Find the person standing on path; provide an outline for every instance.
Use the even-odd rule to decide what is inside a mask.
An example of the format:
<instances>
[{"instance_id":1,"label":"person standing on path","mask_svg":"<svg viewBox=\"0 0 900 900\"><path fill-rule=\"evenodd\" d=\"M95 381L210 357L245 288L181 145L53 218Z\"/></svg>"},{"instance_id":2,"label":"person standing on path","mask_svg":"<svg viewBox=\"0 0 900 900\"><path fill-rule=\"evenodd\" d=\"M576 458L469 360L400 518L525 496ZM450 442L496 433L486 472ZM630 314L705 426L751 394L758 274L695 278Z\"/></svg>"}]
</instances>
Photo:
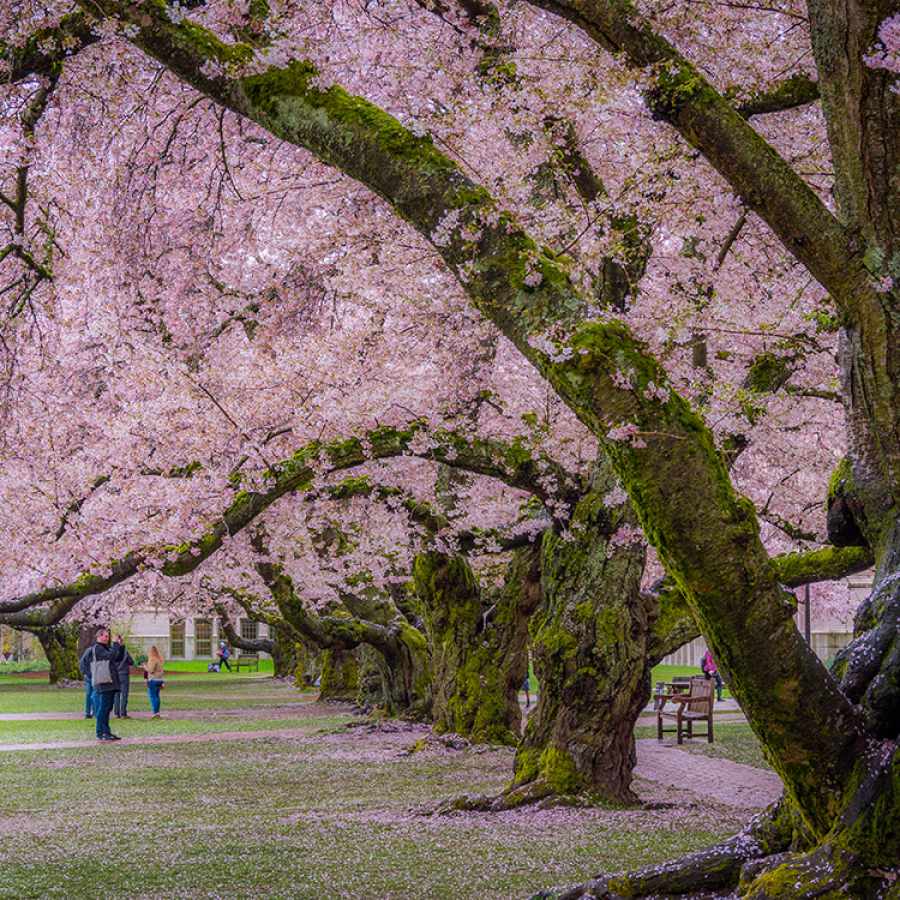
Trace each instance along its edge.
<instances>
[{"instance_id":1,"label":"person standing on path","mask_svg":"<svg viewBox=\"0 0 900 900\"><path fill-rule=\"evenodd\" d=\"M79 660L79 670L82 675L84 683L84 719L92 719L94 708L93 691L93 686L90 667L91 644L84 652Z\"/></svg>"},{"instance_id":2,"label":"person standing on path","mask_svg":"<svg viewBox=\"0 0 900 900\"><path fill-rule=\"evenodd\" d=\"M110 633L108 628L102 627L97 632L94 643L89 650L89 663L94 691L93 698L97 740L114 741L121 739L111 733L109 725L109 716L113 705L115 693L118 689L118 679L117 666L126 652L120 636L115 644L110 645Z\"/></svg>"},{"instance_id":3,"label":"person standing on path","mask_svg":"<svg viewBox=\"0 0 900 900\"><path fill-rule=\"evenodd\" d=\"M714 678L717 698L717 702L721 702L723 698L722 699L723 682L711 652L707 649L701 660L701 668L707 679Z\"/></svg>"},{"instance_id":4,"label":"person standing on path","mask_svg":"<svg viewBox=\"0 0 900 900\"><path fill-rule=\"evenodd\" d=\"M128 718L127 707L130 685L130 668L134 665L134 661L122 642L122 638L120 634L116 639L117 643L122 644L124 651L124 656L116 665L119 684L119 690L115 693L113 708L116 718Z\"/></svg>"},{"instance_id":5,"label":"person standing on path","mask_svg":"<svg viewBox=\"0 0 900 900\"><path fill-rule=\"evenodd\" d=\"M148 694L153 718L160 718L160 690L163 684L163 658L154 644L150 648L147 661L143 667L147 677Z\"/></svg>"}]
</instances>

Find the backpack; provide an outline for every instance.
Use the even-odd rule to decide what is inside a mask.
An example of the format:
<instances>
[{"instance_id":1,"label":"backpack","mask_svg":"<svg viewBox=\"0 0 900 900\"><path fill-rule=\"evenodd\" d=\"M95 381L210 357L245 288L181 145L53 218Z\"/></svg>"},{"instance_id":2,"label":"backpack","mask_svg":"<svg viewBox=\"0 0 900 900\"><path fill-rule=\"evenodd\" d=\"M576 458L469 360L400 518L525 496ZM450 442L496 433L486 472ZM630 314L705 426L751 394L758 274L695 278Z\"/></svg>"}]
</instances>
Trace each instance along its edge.
<instances>
[{"instance_id":1,"label":"backpack","mask_svg":"<svg viewBox=\"0 0 900 900\"><path fill-rule=\"evenodd\" d=\"M91 678L94 686L100 685L113 684L113 679L110 662L109 660L96 660L96 648L94 648L92 653L91 670Z\"/></svg>"}]
</instances>

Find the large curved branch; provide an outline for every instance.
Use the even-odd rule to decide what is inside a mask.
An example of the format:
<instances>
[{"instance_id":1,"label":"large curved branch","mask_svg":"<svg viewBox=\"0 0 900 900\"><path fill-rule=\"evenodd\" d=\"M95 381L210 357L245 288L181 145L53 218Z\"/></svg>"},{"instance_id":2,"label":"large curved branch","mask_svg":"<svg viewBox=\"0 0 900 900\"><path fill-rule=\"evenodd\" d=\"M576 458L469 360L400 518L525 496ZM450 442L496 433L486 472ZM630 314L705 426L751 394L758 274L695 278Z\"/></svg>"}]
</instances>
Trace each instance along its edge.
<instances>
[{"instance_id":1,"label":"large curved branch","mask_svg":"<svg viewBox=\"0 0 900 900\"><path fill-rule=\"evenodd\" d=\"M534 5L573 22L603 48L619 55L650 78L644 96L653 115L670 123L688 143L698 149L729 184L734 192L769 225L793 255L847 308L854 306L856 287L865 281L865 271L846 231L798 174L789 165L682 54L640 17L629 0L528 0Z\"/></svg>"},{"instance_id":2,"label":"large curved branch","mask_svg":"<svg viewBox=\"0 0 900 900\"><path fill-rule=\"evenodd\" d=\"M235 628L224 605L216 604L214 608L219 618L222 631L230 645L251 653L265 652L271 655L274 650L275 642L271 639L263 638L251 639L243 638Z\"/></svg>"},{"instance_id":3,"label":"large curved branch","mask_svg":"<svg viewBox=\"0 0 900 900\"><path fill-rule=\"evenodd\" d=\"M63 596L52 603L48 608L41 610L24 611L25 607L20 607L19 611L7 612L0 612L0 624L22 629L46 627L58 624L81 600L81 596Z\"/></svg>"},{"instance_id":4,"label":"large curved branch","mask_svg":"<svg viewBox=\"0 0 900 900\"><path fill-rule=\"evenodd\" d=\"M780 583L789 588L824 581L834 581L865 570L874 564L874 556L868 547L826 547L811 551L782 554L772 558L772 563L777 572ZM701 634L683 594L672 579L666 578L655 593L659 610L651 632L649 655L653 665Z\"/></svg>"},{"instance_id":5,"label":"large curved branch","mask_svg":"<svg viewBox=\"0 0 900 900\"><path fill-rule=\"evenodd\" d=\"M750 721L766 744L784 782L815 833L826 833L855 760L851 750L862 731L855 710L796 631L791 609L761 542L753 504L736 494L708 428L686 400L673 391L662 368L621 321L585 321L586 299L574 288L566 263L541 248L447 157L377 107L334 86L320 90L315 67L304 60L244 78L228 73L252 58L250 47L226 44L192 22L171 23L161 5L145 3L138 10L122 0L91 0L91 6L126 19L133 28L133 42L195 88L288 142L304 147L376 192L433 244L476 306L498 326L601 442L666 568L676 579ZM737 173L747 181L745 193L757 192L761 180L747 176L747 166L769 174L761 183L786 199L752 198L788 229L788 239L824 282L844 289L853 266L841 228L783 161L749 129L754 138L733 148ZM679 102L670 114L686 128L716 127L727 144L734 145L734 122L750 128L726 103L720 123L705 121L721 101L697 74L670 61L664 68L672 88L694 84L710 105ZM635 31L624 14L608 23L613 30ZM794 766L797 755L816 761L816 766ZM644 34L651 51L660 40Z\"/></svg>"},{"instance_id":6,"label":"large curved branch","mask_svg":"<svg viewBox=\"0 0 900 900\"><path fill-rule=\"evenodd\" d=\"M819 83L802 74L796 74L775 84L765 91L755 93L737 107L737 111L745 118L760 115L787 111L805 106L820 100Z\"/></svg>"},{"instance_id":7,"label":"large curved branch","mask_svg":"<svg viewBox=\"0 0 900 900\"><path fill-rule=\"evenodd\" d=\"M178 576L190 573L221 547L225 539L238 533L276 501L287 494L310 488L317 475L352 468L371 460L410 455L441 462L498 478L508 484L534 493L544 500L577 497L578 479L545 454L532 454L522 443L462 436L450 431L427 433L424 424L416 422L405 428L382 427L368 432L361 437L324 442L313 441L273 466L266 474L271 487L264 491L239 492L220 517L211 524L201 536L177 546L163 548L168 557L159 571L166 576ZM63 598L82 598L102 593L134 576L160 554L160 547L147 547L134 550L108 564L106 574L97 574L88 570L72 581L29 593L0 603L0 615L16 612Z\"/></svg>"}]
</instances>

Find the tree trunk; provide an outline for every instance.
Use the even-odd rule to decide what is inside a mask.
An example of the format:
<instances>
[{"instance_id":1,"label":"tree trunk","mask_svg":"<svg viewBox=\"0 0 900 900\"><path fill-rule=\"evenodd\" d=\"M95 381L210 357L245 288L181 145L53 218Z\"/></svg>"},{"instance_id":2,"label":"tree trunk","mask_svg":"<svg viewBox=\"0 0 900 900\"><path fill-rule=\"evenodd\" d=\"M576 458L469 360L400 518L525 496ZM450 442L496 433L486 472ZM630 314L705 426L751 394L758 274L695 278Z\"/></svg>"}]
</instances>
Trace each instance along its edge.
<instances>
[{"instance_id":1,"label":"tree trunk","mask_svg":"<svg viewBox=\"0 0 900 900\"><path fill-rule=\"evenodd\" d=\"M540 557L536 547L516 552L508 570L504 586L493 602L486 600L467 561L461 556L449 556L435 552L420 554L414 562L414 585L422 605L432 651L434 694L433 718L435 731L456 732L477 742L515 745L519 738L522 720L517 694L527 672L528 621L539 600L538 566Z\"/></svg>"},{"instance_id":2,"label":"tree trunk","mask_svg":"<svg viewBox=\"0 0 900 900\"><path fill-rule=\"evenodd\" d=\"M273 662L274 676L280 678L294 678L297 687L303 687L305 683L303 676L306 670L308 650L293 629L286 625L273 625L268 629L272 639L270 652Z\"/></svg>"},{"instance_id":3,"label":"tree trunk","mask_svg":"<svg viewBox=\"0 0 900 900\"><path fill-rule=\"evenodd\" d=\"M39 640L50 665L49 680L52 685L64 679L77 681L82 678L78 665L78 648L80 624L60 624L43 628L37 628L32 631Z\"/></svg>"},{"instance_id":4,"label":"tree trunk","mask_svg":"<svg viewBox=\"0 0 900 900\"><path fill-rule=\"evenodd\" d=\"M590 489L575 508L570 534L563 537L547 532L543 541L542 580L544 603L532 622L532 652L540 693L536 710L530 718L516 755L514 788L510 798L534 799L544 794L583 794L600 799L630 803L638 801L630 787L635 759L634 724L650 695L648 645L655 601L639 592L645 554L643 542L626 541L635 520L629 506L610 507L603 500L616 484L608 465L600 464Z\"/></svg>"},{"instance_id":5,"label":"tree trunk","mask_svg":"<svg viewBox=\"0 0 900 900\"><path fill-rule=\"evenodd\" d=\"M321 675L322 659L322 650L311 642L303 638L295 637L293 658L294 668L290 673L294 678L295 685L299 688L310 688Z\"/></svg>"},{"instance_id":6,"label":"tree trunk","mask_svg":"<svg viewBox=\"0 0 900 900\"><path fill-rule=\"evenodd\" d=\"M359 686L357 700L358 705L366 710L377 707L384 707L388 705L385 697L383 673L385 665L382 655L372 647L364 644L358 649L359 669Z\"/></svg>"},{"instance_id":7,"label":"tree trunk","mask_svg":"<svg viewBox=\"0 0 900 900\"><path fill-rule=\"evenodd\" d=\"M318 701L355 701L357 695L359 683L358 678L358 666L354 651L349 651L334 649L325 649L322 654L322 666Z\"/></svg>"}]
</instances>

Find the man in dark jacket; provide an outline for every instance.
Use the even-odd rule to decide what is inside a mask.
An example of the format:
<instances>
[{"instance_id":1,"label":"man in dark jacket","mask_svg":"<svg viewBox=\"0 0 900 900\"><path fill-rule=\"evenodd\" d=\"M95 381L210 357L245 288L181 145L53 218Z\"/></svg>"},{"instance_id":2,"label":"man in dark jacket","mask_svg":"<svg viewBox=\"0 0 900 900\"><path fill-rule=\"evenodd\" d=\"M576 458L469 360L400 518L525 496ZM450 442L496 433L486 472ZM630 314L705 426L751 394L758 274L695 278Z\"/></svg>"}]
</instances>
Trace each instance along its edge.
<instances>
[{"instance_id":1,"label":"man in dark jacket","mask_svg":"<svg viewBox=\"0 0 900 900\"><path fill-rule=\"evenodd\" d=\"M91 644L84 652L79 660L79 669L84 681L85 702L84 711L84 718L88 719L93 717L94 708L93 689L90 666Z\"/></svg>"},{"instance_id":2,"label":"man in dark jacket","mask_svg":"<svg viewBox=\"0 0 900 900\"><path fill-rule=\"evenodd\" d=\"M115 666L118 676L119 688L114 697L113 711L117 718L128 718L127 707L130 684L130 669L135 663L129 652L123 646L126 655ZM116 639L116 643L122 644L122 638L120 634Z\"/></svg>"},{"instance_id":3,"label":"man in dark jacket","mask_svg":"<svg viewBox=\"0 0 900 900\"><path fill-rule=\"evenodd\" d=\"M110 633L108 628L102 627L97 631L94 644L85 652L87 666L92 673L97 740L114 741L121 739L110 732L109 717L114 701L114 696L119 687L119 680L117 666L124 658L126 651L120 635L114 644L110 644ZM103 676L101 669L107 668L96 665L103 662L108 663L108 681Z\"/></svg>"}]
</instances>

